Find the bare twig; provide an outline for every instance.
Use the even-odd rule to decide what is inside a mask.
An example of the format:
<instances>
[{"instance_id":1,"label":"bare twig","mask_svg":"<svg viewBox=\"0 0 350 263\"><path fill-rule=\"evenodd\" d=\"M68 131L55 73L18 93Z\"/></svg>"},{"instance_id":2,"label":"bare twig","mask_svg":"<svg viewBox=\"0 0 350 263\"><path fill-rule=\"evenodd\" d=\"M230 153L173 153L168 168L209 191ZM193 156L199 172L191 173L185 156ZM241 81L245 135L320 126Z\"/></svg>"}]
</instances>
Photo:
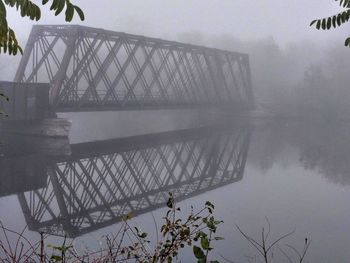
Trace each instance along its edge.
<instances>
[{"instance_id":1,"label":"bare twig","mask_svg":"<svg viewBox=\"0 0 350 263\"><path fill-rule=\"evenodd\" d=\"M277 245L277 247L281 253L285 256L290 263L293 263L292 259L290 258L288 254Z\"/></svg>"},{"instance_id":2,"label":"bare twig","mask_svg":"<svg viewBox=\"0 0 350 263\"><path fill-rule=\"evenodd\" d=\"M299 263L302 263L306 255L308 250L311 243L312 242L307 240L309 239L305 238L305 241L303 251L300 253L295 247L288 244L285 245L292 250L298 257L299 259Z\"/></svg>"},{"instance_id":3,"label":"bare twig","mask_svg":"<svg viewBox=\"0 0 350 263\"><path fill-rule=\"evenodd\" d=\"M151 214L155 228L156 232L155 230L156 234L156 241L158 245L159 243L159 239L158 226L155 218L153 212L151 212Z\"/></svg>"},{"instance_id":4,"label":"bare twig","mask_svg":"<svg viewBox=\"0 0 350 263\"><path fill-rule=\"evenodd\" d=\"M264 226L261 232L261 241L260 243L253 238L246 234L237 224L235 225L238 230L241 234L259 253L262 257L265 263L271 263L274 258L274 254L272 249L282 240L290 236L295 233L295 229L288 233L281 236L273 241L269 241L269 237L271 232L271 225L267 217L266 220L268 226L268 230L266 234ZM310 243L305 238L305 243L304 248L302 253L299 253L293 246L287 245L290 249L294 251L297 255L300 263L304 260L307 251L309 247ZM280 252L291 262L292 262L291 258L289 257L287 253L277 246Z\"/></svg>"}]
</instances>

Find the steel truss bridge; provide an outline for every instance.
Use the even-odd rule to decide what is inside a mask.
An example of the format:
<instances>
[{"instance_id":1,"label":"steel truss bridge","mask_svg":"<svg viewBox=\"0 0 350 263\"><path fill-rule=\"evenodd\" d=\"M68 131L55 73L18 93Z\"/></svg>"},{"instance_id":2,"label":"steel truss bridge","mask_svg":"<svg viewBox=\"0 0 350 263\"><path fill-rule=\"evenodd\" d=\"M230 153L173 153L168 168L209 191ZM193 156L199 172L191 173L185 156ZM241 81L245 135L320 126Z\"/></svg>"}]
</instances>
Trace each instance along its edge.
<instances>
[{"instance_id":1,"label":"steel truss bridge","mask_svg":"<svg viewBox=\"0 0 350 263\"><path fill-rule=\"evenodd\" d=\"M35 25L32 29L15 77L15 82L36 83L42 82L50 84L50 98L51 104L56 112L73 111L126 110L134 110L195 107L215 107L241 109L251 109L254 104L248 54L227 51L147 37L75 25L64 26L50 25Z\"/></svg>"},{"instance_id":2,"label":"steel truss bridge","mask_svg":"<svg viewBox=\"0 0 350 263\"><path fill-rule=\"evenodd\" d=\"M145 213L164 206L167 200L169 191L173 192L179 201L225 185L242 180L247 157L250 138L250 131L240 129L233 132L223 131L214 133L210 130L183 131L153 135L140 136L129 139L121 139L72 145L72 155L68 157L51 159L46 164L46 174L47 182L45 186L17 194L28 226L32 230L45 232L55 235L67 235L71 237L75 237L121 221L124 216L130 212L134 215Z\"/></svg>"}]
</instances>

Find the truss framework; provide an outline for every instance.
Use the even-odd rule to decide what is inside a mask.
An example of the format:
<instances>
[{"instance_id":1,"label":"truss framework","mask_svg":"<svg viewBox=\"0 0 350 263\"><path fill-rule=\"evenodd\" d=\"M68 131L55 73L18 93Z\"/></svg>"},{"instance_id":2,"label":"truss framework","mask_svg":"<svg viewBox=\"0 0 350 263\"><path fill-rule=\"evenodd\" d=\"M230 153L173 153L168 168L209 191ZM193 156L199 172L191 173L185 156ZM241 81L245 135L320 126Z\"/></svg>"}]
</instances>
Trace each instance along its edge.
<instances>
[{"instance_id":1,"label":"truss framework","mask_svg":"<svg viewBox=\"0 0 350 263\"><path fill-rule=\"evenodd\" d=\"M132 149L116 150L103 153L74 154L70 159L53 162L47 166L48 181L46 187L18 194L19 201L30 229L58 235L67 235L71 237L75 237L115 223L119 221L130 212L134 215L142 214L163 206L167 200L169 191L173 192L178 200L184 199L224 185L236 182L242 179L248 151L250 136L250 132L241 130L234 133L225 133L210 135L189 139L173 141L152 146L148 145Z\"/></svg>"},{"instance_id":2,"label":"truss framework","mask_svg":"<svg viewBox=\"0 0 350 263\"><path fill-rule=\"evenodd\" d=\"M152 38L74 25L64 26L51 26L37 25L33 27L15 78L16 82L47 82L51 84L50 93L51 104L55 107L56 111L74 111L146 109L213 106L243 108L252 107L254 103L252 89L248 55L246 54L215 49Z\"/></svg>"}]
</instances>

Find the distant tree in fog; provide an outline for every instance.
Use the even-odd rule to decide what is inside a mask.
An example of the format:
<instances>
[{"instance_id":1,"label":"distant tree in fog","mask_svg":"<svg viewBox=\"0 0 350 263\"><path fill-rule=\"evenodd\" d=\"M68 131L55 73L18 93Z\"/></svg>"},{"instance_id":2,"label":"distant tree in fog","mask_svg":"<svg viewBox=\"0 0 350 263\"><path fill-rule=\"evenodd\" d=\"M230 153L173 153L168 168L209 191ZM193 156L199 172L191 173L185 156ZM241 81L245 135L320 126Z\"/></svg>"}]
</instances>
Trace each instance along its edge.
<instances>
[{"instance_id":1,"label":"distant tree in fog","mask_svg":"<svg viewBox=\"0 0 350 263\"><path fill-rule=\"evenodd\" d=\"M313 20L310 25L311 26L315 25L315 26L319 31L319 29L326 30L330 30L331 28L335 28L341 26L346 23L349 22L350 16L350 0L336 0L334 1L339 1L339 5L343 8L346 9L334 15L329 17L318 19ZM350 37L348 37L345 41L345 46L346 46L350 47Z\"/></svg>"},{"instance_id":2,"label":"distant tree in fog","mask_svg":"<svg viewBox=\"0 0 350 263\"><path fill-rule=\"evenodd\" d=\"M310 116L324 118L328 120L334 118L337 112L334 108L335 105L334 100L333 92L330 81L324 73L323 69L319 66L314 65L310 65L304 73L304 78L303 80L296 89L296 95L295 102L297 106L297 114L300 116Z\"/></svg>"},{"instance_id":3,"label":"distant tree in fog","mask_svg":"<svg viewBox=\"0 0 350 263\"><path fill-rule=\"evenodd\" d=\"M27 17L31 20L40 20L41 16L41 10L39 6L34 3L30 0L0 0L0 53L7 53L11 55L16 55L18 52L23 53L22 49L17 40L14 30L8 25L7 18L7 8L16 8L20 13L21 17ZM57 16L65 9L65 20L70 23L76 11L81 20L84 20L84 14L82 10L77 6L72 4L69 0L42 0L42 5L46 5L49 1L51 3L50 10L55 11L54 15Z\"/></svg>"}]
</instances>

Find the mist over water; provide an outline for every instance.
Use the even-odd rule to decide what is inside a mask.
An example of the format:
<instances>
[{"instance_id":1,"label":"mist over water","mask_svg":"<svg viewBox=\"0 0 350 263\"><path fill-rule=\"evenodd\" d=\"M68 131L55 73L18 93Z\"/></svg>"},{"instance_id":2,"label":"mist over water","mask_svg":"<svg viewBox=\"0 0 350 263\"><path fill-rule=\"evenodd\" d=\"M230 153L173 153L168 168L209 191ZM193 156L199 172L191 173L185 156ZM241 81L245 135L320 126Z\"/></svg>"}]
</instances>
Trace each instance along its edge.
<instances>
[{"instance_id":1,"label":"mist over water","mask_svg":"<svg viewBox=\"0 0 350 263\"><path fill-rule=\"evenodd\" d=\"M216 115L217 111L214 109L201 110L181 109L165 110L110 112L63 113L59 114L59 117L70 119L73 125L71 131L70 141L74 143L98 140L104 140L119 137L124 137L163 132L207 126L212 125L216 122ZM103 126L103 132L100 131Z\"/></svg>"},{"instance_id":2,"label":"mist over water","mask_svg":"<svg viewBox=\"0 0 350 263\"><path fill-rule=\"evenodd\" d=\"M228 171L234 167L237 161L236 157L229 158L230 149L247 156L246 162L242 159L240 168L231 175L219 169L209 174L200 174L194 177L203 182L200 191L195 190L196 181L184 180L182 190L177 192L184 215L191 205L199 208L205 199L215 203L217 216L225 222L218 233L226 238L215 251L239 262L245 262L245 255L254 255L254 251L234 228L235 223L257 239L267 216L272 226L272 236L276 237L296 228L295 234L288 240L288 244L298 247L302 246L305 236L313 240L308 256L309 262L347 262L348 254L347 246L350 234L346 226L349 219L348 199L350 195L347 153L350 149L347 137L350 127L343 127L336 132L325 125L319 126L280 123L275 125L262 126L254 128L240 125L229 129L213 129L204 133L199 130L187 134L176 132L171 136L156 135L122 147L123 138L119 144L111 141L101 147L103 141L93 143L91 147L75 144L71 145L72 157L62 157L55 165L55 169L68 172L70 165L94 161L103 170L106 165L101 160L112 160L111 167L125 167L125 160L119 158L128 154L135 174L141 178L148 178L149 170L141 170L142 165L137 166L139 156L146 153L162 163L176 159L185 160L192 152L194 160L199 157L194 153L204 150L205 154L200 159L200 167L204 167L213 156L212 147L223 153L219 162L226 168L225 162L229 162ZM9 227L19 229L29 222L25 219L24 204L20 197L30 203L30 195L43 196L44 200L53 193L53 200L45 205L38 198L35 205L44 209L46 216L35 219L43 222L48 222L49 232L53 233L62 227L50 220L49 207L57 217L58 222L64 219L56 202L58 192L52 192L54 188L73 198L65 200L68 207L74 204L74 194L80 199L85 191L93 193L99 190L81 185L72 193L63 181L54 187L52 179L45 171L52 163L53 157L47 156L43 159L45 151L29 149L25 151L18 146L18 152L6 152L1 164L4 172L6 167L27 164L37 167L37 172L31 174L32 179L28 181L28 170L18 168L13 181L8 178L2 172L2 193L8 193L1 198L1 221ZM78 248L88 247L94 250L100 246L100 237L118 228L118 224L106 214L90 229L89 221L71 221L77 228L64 227L65 231L76 238L75 242ZM170 176L187 178L195 167L180 161L172 175L165 170L157 174L152 174L154 180ZM154 229L153 219L149 212L143 213L141 206L140 215L135 217L135 223L145 229ZM162 202L150 209L160 225L164 210ZM115 178L119 181L131 177L133 170L127 169L124 174L113 168ZM80 173L84 180L100 178L98 170ZM28 234L32 239L38 236L38 224L33 224ZM134 191L128 190L126 194L137 201L138 189ZM111 210L119 215L112 197L109 202ZM193 256L189 250L182 255L182 259L186 261ZM160 158L162 153L170 153L167 159ZM90 209L88 204L84 208L80 205L74 209ZM51 237L48 242L58 242L57 238ZM188 195L183 200L182 191ZM104 210L94 210L102 215ZM100 187L101 194L104 188L103 183ZM278 262L287 262L281 257ZM176 149L188 149L181 152Z\"/></svg>"}]
</instances>

